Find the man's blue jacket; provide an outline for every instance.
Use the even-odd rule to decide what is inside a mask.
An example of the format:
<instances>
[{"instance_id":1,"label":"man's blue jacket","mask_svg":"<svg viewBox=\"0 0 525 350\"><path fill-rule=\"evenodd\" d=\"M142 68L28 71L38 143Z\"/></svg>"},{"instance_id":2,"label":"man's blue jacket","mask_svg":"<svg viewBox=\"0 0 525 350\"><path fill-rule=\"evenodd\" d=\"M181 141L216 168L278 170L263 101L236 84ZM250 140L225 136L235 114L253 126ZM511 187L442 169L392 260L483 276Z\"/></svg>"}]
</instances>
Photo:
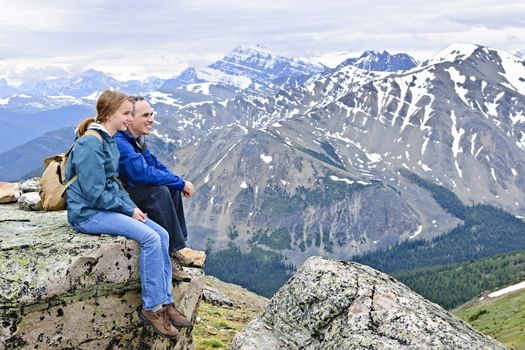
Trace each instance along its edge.
<instances>
[{"instance_id":1,"label":"man's blue jacket","mask_svg":"<svg viewBox=\"0 0 525 350\"><path fill-rule=\"evenodd\" d=\"M164 185L182 191L186 183L171 171L164 165L146 148L143 150L136 139L129 133L120 131L116 133L115 138L120 153L119 168L119 177L127 188L143 185L154 185L159 186Z\"/></svg>"}]
</instances>

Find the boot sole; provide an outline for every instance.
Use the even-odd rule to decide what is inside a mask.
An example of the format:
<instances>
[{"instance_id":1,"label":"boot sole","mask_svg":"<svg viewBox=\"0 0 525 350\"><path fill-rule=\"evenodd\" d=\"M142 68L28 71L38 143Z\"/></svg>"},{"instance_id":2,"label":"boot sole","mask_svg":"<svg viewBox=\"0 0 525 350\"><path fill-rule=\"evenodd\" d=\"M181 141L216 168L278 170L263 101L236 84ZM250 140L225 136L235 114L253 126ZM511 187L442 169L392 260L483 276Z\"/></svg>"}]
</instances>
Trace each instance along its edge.
<instances>
[{"instance_id":1,"label":"boot sole","mask_svg":"<svg viewBox=\"0 0 525 350\"><path fill-rule=\"evenodd\" d=\"M191 282L192 278L191 280L191 277L185 278L179 278L173 277L172 279L173 281L182 282Z\"/></svg>"},{"instance_id":2,"label":"boot sole","mask_svg":"<svg viewBox=\"0 0 525 350\"><path fill-rule=\"evenodd\" d=\"M149 327L150 327L160 336L164 338L171 339L176 339L178 335L174 335L172 336L165 334L161 332L144 316L141 311L138 312L140 320L144 323Z\"/></svg>"},{"instance_id":3,"label":"boot sole","mask_svg":"<svg viewBox=\"0 0 525 350\"><path fill-rule=\"evenodd\" d=\"M187 325L183 324L179 324L172 321L173 322L171 322L173 326L180 328L188 328L192 326L194 324L189 324Z\"/></svg>"},{"instance_id":4,"label":"boot sole","mask_svg":"<svg viewBox=\"0 0 525 350\"><path fill-rule=\"evenodd\" d=\"M179 264L184 267L201 268L203 268L206 264L206 262L205 262L202 264L196 264L192 262L190 263L183 263L179 261Z\"/></svg>"}]
</instances>

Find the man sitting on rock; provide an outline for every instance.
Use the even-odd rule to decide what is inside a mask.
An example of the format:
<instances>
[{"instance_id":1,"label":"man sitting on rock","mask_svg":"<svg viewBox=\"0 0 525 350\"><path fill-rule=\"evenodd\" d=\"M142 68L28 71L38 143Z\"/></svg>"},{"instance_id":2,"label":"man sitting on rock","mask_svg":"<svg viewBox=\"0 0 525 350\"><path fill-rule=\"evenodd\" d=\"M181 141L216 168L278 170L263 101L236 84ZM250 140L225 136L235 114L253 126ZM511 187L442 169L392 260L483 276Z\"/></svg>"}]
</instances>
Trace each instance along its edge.
<instances>
[{"instance_id":1,"label":"man sitting on rock","mask_svg":"<svg viewBox=\"0 0 525 350\"><path fill-rule=\"evenodd\" d=\"M190 281L191 277L180 266L203 267L206 257L204 251L196 251L186 247L187 231L183 208L182 195L188 199L195 191L193 184L180 178L159 161L147 148L144 136L151 133L154 120L152 108L143 97L131 97L133 106L132 113L132 121L125 132L120 131L114 136L120 152L119 171L119 176L134 203L153 220L168 231L170 238L169 250L171 256L173 272L173 279L181 281Z\"/></svg>"}]
</instances>

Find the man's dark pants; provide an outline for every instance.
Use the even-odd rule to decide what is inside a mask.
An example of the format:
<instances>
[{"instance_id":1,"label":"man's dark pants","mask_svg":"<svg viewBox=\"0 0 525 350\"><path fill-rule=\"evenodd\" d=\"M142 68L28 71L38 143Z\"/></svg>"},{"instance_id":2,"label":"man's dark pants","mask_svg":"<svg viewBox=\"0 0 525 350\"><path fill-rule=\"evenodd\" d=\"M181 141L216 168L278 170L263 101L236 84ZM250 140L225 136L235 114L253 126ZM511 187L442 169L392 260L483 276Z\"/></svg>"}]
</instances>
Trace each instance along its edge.
<instances>
[{"instance_id":1,"label":"man's dark pants","mask_svg":"<svg viewBox=\"0 0 525 350\"><path fill-rule=\"evenodd\" d=\"M128 188L127 190L132 200L143 212L147 213L148 217L157 223L168 231L170 237L169 252L171 254L178 250L186 247L185 242L187 238L187 232L184 214L182 198L181 192L166 186L153 186L147 185Z\"/></svg>"}]
</instances>

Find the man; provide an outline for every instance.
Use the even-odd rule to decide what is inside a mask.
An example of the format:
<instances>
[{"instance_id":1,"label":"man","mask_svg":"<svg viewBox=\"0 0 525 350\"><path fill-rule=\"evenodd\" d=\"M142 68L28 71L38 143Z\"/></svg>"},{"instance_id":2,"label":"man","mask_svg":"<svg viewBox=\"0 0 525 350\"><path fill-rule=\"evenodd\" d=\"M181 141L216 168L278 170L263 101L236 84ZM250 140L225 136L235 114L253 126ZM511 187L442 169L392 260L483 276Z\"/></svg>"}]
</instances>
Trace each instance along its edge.
<instances>
[{"instance_id":1,"label":"man","mask_svg":"<svg viewBox=\"0 0 525 350\"><path fill-rule=\"evenodd\" d=\"M180 281L188 281L192 278L182 270L181 266L203 267L205 259L205 253L201 251L196 251L186 247L187 231L183 210L182 195L187 198L191 197L195 191L193 184L178 177L157 159L147 148L144 136L151 133L154 120L153 113L150 105L144 98L140 97L131 97L133 107L132 112L132 120L126 132L119 131L114 137L120 152L119 169L119 176L135 204L153 220L166 229L170 236L170 243L169 247L172 262L173 278Z\"/></svg>"}]
</instances>

